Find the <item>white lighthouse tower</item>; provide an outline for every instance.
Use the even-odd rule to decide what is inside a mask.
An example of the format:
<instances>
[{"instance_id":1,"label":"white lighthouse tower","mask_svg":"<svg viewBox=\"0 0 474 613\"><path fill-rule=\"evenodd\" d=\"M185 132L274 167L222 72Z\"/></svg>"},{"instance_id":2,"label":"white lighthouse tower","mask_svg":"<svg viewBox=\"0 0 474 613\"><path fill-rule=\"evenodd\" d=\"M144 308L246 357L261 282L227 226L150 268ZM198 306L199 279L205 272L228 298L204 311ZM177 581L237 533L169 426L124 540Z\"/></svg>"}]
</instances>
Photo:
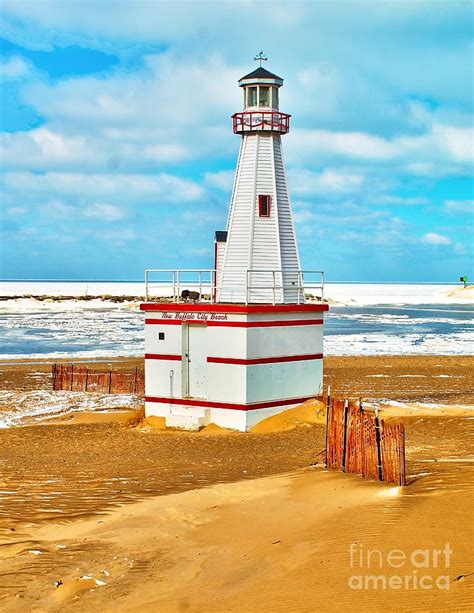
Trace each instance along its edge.
<instances>
[{"instance_id":1,"label":"white lighthouse tower","mask_svg":"<svg viewBox=\"0 0 474 613\"><path fill-rule=\"evenodd\" d=\"M261 67L240 79L239 84L244 94L244 110L233 115L233 132L242 135L240 150L228 220L226 248L219 277L218 300L225 302L280 303L292 303L304 301L304 295L296 289L302 284L297 281L300 266L281 149L281 135L288 133L290 116L279 111L279 89L284 82L281 78ZM245 289L249 286L250 293L246 296Z\"/></svg>"},{"instance_id":2,"label":"white lighthouse tower","mask_svg":"<svg viewBox=\"0 0 474 613\"><path fill-rule=\"evenodd\" d=\"M216 232L214 269L206 270L146 270L146 302L140 306L145 313L145 414L164 417L167 426L195 429L210 423L244 431L262 419L322 394L323 359L323 313L329 308L322 300L322 273L317 271L319 282L308 287L308 271L301 270L281 150L281 135L288 133L290 116L279 111L279 91L284 81L261 66L238 81L244 95L244 109L233 115L233 131L242 137L226 231ZM172 299L157 300L156 288L161 285L152 279L155 274L164 275L172 286ZM305 285L307 294L311 293L311 302L306 302Z\"/></svg>"}]
</instances>

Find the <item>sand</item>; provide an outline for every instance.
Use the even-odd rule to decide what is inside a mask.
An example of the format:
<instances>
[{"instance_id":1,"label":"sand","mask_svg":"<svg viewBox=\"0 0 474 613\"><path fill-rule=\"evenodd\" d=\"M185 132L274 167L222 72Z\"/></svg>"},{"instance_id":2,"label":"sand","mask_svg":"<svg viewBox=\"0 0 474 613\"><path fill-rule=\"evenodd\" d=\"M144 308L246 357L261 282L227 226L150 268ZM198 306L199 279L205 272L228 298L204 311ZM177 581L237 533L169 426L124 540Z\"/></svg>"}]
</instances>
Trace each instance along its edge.
<instances>
[{"instance_id":1,"label":"sand","mask_svg":"<svg viewBox=\"0 0 474 613\"><path fill-rule=\"evenodd\" d=\"M313 424L325 425L326 407L325 403L315 400L310 400L297 407L287 410L263 420L251 428L251 433L272 433L288 431L300 427L307 427Z\"/></svg>"},{"instance_id":2,"label":"sand","mask_svg":"<svg viewBox=\"0 0 474 613\"><path fill-rule=\"evenodd\" d=\"M0 611L196 611L471 611L474 600L474 563L472 557L474 502L474 414L464 407L472 401L472 358L395 358L331 358L326 363L333 390L353 389L376 402L395 396L398 403L384 411L406 423L409 486L398 488L324 470L317 458L325 443L322 406L312 402L269 419L249 433L229 433L213 425L198 433L169 432L152 423L126 425L134 415L125 411L79 414L61 423L0 430L0 574ZM384 566L370 570L370 574L432 575L433 580L446 575L449 589L350 589L351 576L367 575L368 569L350 568L350 545L381 550ZM394 548L408 555L416 549L442 549L448 542L453 551L449 567L416 569L410 564L398 571L388 565L385 556ZM28 376L44 367L36 363L2 369L11 388L27 390L47 383L47 367L42 378ZM390 372L389 378L365 376Z\"/></svg>"}]
</instances>

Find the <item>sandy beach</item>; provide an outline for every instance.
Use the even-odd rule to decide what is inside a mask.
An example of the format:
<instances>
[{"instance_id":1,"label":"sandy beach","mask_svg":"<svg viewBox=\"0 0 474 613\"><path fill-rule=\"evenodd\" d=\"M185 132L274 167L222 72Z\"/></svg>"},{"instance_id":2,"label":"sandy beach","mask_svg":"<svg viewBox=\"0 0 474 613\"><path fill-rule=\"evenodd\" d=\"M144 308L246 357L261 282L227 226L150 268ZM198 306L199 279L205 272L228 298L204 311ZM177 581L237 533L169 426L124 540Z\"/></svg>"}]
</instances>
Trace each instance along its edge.
<instances>
[{"instance_id":1,"label":"sandy beach","mask_svg":"<svg viewBox=\"0 0 474 613\"><path fill-rule=\"evenodd\" d=\"M471 552L474 506L473 357L331 357L326 360L326 381L337 395L349 394L383 406L385 416L402 420L406 425L408 486L398 488L326 471L317 456L324 446L324 421L319 405L297 411L251 433L230 433L209 427L199 433L173 432L127 425L134 411L114 406L114 397L109 395L107 410L76 411L42 422L0 430L2 474L0 488L0 608L5 611L328 611L471 611L474 597L474 568ZM25 396L48 388L51 363L27 361L1 365L3 388ZM409 587L356 589L354 582L368 575L409 576ZM441 550L448 544L451 551L447 568L444 557L423 567L412 565L410 555L417 550ZM408 556L404 568L392 568L386 557L395 549ZM358 556L370 549L378 551L368 567L358 565ZM432 588L413 587L414 576L431 576ZM126 359L114 361L114 367L129 368L140 361Z\"/></svg>"}]
</instances>

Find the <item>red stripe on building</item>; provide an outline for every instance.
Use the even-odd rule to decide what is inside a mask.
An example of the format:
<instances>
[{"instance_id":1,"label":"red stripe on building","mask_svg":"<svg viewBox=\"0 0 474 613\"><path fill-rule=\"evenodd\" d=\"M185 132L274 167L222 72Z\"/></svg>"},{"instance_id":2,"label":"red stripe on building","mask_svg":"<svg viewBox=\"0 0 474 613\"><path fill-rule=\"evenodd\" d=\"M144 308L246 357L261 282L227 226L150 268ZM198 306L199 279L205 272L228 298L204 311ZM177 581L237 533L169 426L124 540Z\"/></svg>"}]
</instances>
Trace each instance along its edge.
<instances>
[{"instance_id":1,"label":"red stripe on building","mask_svg":"<svg viewBox=\"0 0 474 613\"><path fill-rule=\"evenodd\" d=\"M201 303L142 303L139 308L144 311L174 311L221 313L243 313L243 314L256 313L303 312L327 311L330 305L323 303L298 304L256 305L219 304Z\"/></svg>"},{"instance_id":2,"label":"red stripe on building","mask_svg":"<svg viewBox=\"0 0 474 613\"><path fill-rule=\"evenodd\" d=\"M158 324L169 325L180 325L184 323L188 323L188 320L172 319L173 320L165 319L161 319L157 320L153 319L145 319L145 324L149 324L154 325ZM208 322L201 320L192 320L192 323L205 325Z\"/></svg>"},{"instance_id":3,"label":"red stripe on building","mask_svg":"<svg viewBox=\"0 0 474 613\"><path fill-rule=\"evenodd\" d=\"M158 360L175 360L179 361L183 360L181 355L171 354L159 354L145 353L145 359Z\"/></svg>"},{"instance_id":4,"label":"red stripe on building","mask_svg":"<svg viewBox=\"0 0 474 613\"><path fill-rule=\"evenodd\" d=\"M211 326L238 327L250 328L263 327L286 326L323 325L323 319L310 319L308 320L288 320L266 321L239 322L237 321L208 321L207 324Z\"/></svg>"},{"instance_id":5,"label":"red stripe on building","mask_svg":"<svg viewBox=\"0 0 474 613\"><path fill-rule=\"evenodd\" d=\"M216 408L247 411L258 409L270 408L275 407L302 403L308 400L315 398L315 396L310 396L256 403L246 404L240 404L191 399L188 398L184 399L163 397L145 396L145 401L155 403L179 405L199 407L210 408Z\"/></svg>"},{"instance_id":6,"label":"red stripe on building","mask_svg":"<svg viewBox=\"0 0 474 613\"><path fill-rule=\"evenodd\" d=\"M225 327L236 327L249 328L281 326L295 326L318 325L323 325L323 319L291 320L265 321L244 322L246 321L220 321L206 320L156 319L150 319L148 318L144 320L146 324L157 325L180 325L184 323L191 324Z\"/></svg>"},{"instance_id":7,"label":"red stripe on building","mask_svg":"<svg viewBox=\"0 0 474 613\"><path fill-rule=\"evenodd\" d=\"M246 359L231 358L209 357L207 358L207 362L213 363L232 364L244 365L265 364L288 362L323 359L323 354L309 354L290 356L283 356L262 358Z\"/></svg>"}]
</instances>

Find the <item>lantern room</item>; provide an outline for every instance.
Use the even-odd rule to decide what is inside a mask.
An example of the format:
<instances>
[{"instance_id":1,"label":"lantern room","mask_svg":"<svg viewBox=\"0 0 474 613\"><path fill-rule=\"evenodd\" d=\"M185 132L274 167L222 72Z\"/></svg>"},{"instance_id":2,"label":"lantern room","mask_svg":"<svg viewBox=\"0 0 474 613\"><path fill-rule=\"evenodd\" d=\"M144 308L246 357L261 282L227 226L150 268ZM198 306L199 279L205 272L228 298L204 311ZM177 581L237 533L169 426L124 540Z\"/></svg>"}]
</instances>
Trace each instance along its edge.
<instances>
[{"instance_id":1,"label":"lantern room","mask_svg":"<svg viewBox=\"0 0 474 613\"><path fill-rule=\"evenodd\" d=\"M246 132L263 131L270 131L282 134L288 133L290 115L279 112L279 89L283 84L283 79L262 67L260 67L238 80L243 91L244 101L244 111L233 114L233 127L234 133L242 134Z\"/></svg>"},{"instance_id":2,"label":"lantern room","mask_svg":"<svg viewBox=\"0 0 474 613\"><path fill-rule=\"evenodd\" d=\"M279 89L283 83L283 79L263 68L261 66L239 80L239 86L242 88L244 96L244 110L266 109L278 110L279 106Z\"/></svg>"}]
</instances>

